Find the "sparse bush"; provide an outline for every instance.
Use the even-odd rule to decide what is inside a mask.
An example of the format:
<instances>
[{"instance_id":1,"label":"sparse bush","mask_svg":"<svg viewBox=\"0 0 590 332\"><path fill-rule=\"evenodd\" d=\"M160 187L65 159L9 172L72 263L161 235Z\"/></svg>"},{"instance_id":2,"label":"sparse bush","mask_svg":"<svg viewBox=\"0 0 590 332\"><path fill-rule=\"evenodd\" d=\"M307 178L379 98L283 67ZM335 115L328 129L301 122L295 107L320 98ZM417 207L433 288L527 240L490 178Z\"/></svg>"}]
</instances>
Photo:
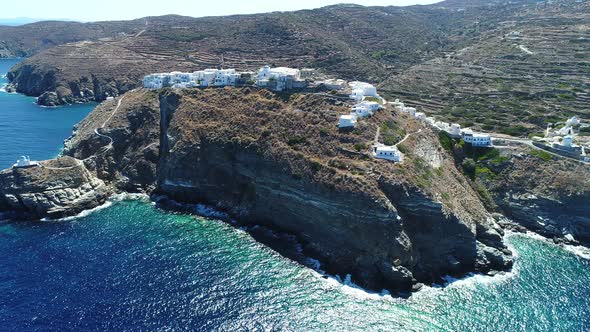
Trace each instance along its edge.
<instances>
[{"instance_id":1,"label":"sparse bush","mask_svg":"<svg viewBox=\"0 0 590 332\"><path fill-rule=\"evenodd\" d=\"M530 151L530 154L539 158L545 161L548 161L552 159L552 155L546 151L534 149Z\"/></svg>"},{"instance_id":2,"label":"sparse bush","mask_svg":"<svg viewBox=\"0 0 590 332\"><path fill-rule=\"evenodd\" d=\"M439 135L439 141L442 147L446 150L450 152L452 151L452 141L450 137L445 133L442 131L440 131L438 137Z\"/></svg>"},{"instance_id":3,"label":"sparse bush","mask_svg":"<svg viewBox=\"0 0 590 332\"><path fill-rule=\"evenodd\" d=\"M462 163L462 167L465 174L466 174L472 179L476 178L475 177L476 164L474 160L470 158L465 158Z\"/></svg>"},{"instance_id":4,"label":"sparse bush","mask_svg":"<svg viewBox=\"0 0 590 332\"><path fill-rule=\"evenodd\" d=\"M368 147L363 143L355 143L354 145L354 149L359 152L366 149Z\"/></svg>"},{"instance_id":5,"label":"sparse bush","mask_svg":"<svg viewBox=\"0 0 590 332\"><path fill-rule=\"evenodd\" d=\"M301 136L293 136L287 140L287 144L291 146L292 146L305 143L307 142L307 139L305 137Z\"/></svg>"}]
</instances>

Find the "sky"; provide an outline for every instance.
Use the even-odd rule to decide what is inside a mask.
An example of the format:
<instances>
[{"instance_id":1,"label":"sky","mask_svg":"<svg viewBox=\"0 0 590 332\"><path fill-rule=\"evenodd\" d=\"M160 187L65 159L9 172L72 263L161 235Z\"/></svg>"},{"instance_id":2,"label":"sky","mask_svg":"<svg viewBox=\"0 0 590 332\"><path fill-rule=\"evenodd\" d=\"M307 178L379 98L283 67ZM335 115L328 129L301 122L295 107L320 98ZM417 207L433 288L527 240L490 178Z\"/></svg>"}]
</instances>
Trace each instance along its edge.
<instances>
[{"instance_id":1,"label":"sky","mask_svg":"<svg viewBox=\"0 0 590 332\"><path fill-rule=\"evenodd\" d=\"M168 14L176 14L196 17L209 16L219 16L237 14L247 14L278 11L289 11L303 9L310 9L340 3L354 3L367 6L387 6L391 5L400 6L419 4L428 4L438 2L440 0L287 0L224 0L220 1L204 0L81 0L8 0L0 12L0 19L23 17L39 19L67 19L79 21L122 20L133 19L148 16L156 16Z\"/></svg>"}]
</instances>

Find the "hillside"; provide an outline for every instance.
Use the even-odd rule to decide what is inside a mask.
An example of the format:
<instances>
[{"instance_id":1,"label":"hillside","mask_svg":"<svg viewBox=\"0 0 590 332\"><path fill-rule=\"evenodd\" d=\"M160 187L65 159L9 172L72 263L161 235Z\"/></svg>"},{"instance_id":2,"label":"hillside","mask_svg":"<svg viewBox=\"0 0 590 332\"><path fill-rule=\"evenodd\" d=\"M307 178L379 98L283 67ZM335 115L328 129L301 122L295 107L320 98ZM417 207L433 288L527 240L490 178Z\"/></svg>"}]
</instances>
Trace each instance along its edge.
<instances>
[{"instance_id":1,"label":"hillside","mask_svg":"<svg viewBox=\"0 0 590 332\"><path fill-rule=\"evenodd\" d=\"M241 69L256 69L265 64L284 65L317 68L327 74L350 79L359 79L378 82L413 65L443 54L468 41L476 34L465 34L462 29L473 22L478 12L468 13L429 7L369 7L341 5L306 11L223 17L195 18L176 16L155 17L127 23L117 22L113 23L124 31L120 34L98 39L92 34L80 41L47 49L27 59L12 70L9 76L20 92L37 96L47 91L56 91L62 103L92 99L102 100L108 95L117 95L136 87L143 75L157 71L192 70L223 66ZM91 29L92 25L83 28Z\"/></svg>"},{"instance_id":2,"label":"hillside","mask_svg":"<svg viewBox=\"0 0 590 332\"><path fill-rule=\"evenodd\" d=\"M548 124L562 121L574 115L586 119L590 118L590 48L590 7L587 2L571 7L531 7L502 22L495 28L483 34L477 42L443 57L438 57L412 67L382 83L381 87L393 95L401 95L412 104L421 105L427 113L436 115L443 119L484 130L524 136L543 131Z\"/></svg>"},{"instance_id":3,"label":"hillside","mask_svg":"<svg viewBox=\"0 0 590 332\"><path fill-rule=\"evenodd\" d=\"M177 16L150 17L132 21L87 23L59 22L43 22L17 27L0 27L0 41L4 55L33 55L11 70L9 77L19 92L35 96L51 91L56 94L45 95L39 101L47 105L98 100L118 95L137 87L145 74L161 71L186 70L190 71L212 67L233 67L244 70L256 69L265 64L317 68L320 72L342 78L378 82L386 97L402 97L430 114L485 130L525 136L574 114L588 119L589 61L588 34L589 6L587 2L559 1L550 3L452 0L428 6L394 7L365 7L353 5L339 5L304 11L223 17L196 18Z\"/></svg>"},{"instance_id":4,"label":"hillside","mask_svg":"<svg viewBox=\"0 0 590 332\"><path fill-rule=\"evenodd\" d=\"M351 272L355 281L371 289L409 290L417 282L429 283L446 274L461 275L468 271L502 270L511 266L511 260L500 236L501 231L465 178L454 165L453 159L438 143L437 136L429 131L418 132L420 124L387 108L364 121L354 131L340 131L336 126L338 115L348 110L349 104L336 96L309 94L280 94L254 88L222 88L184 91L132 91L114 101L101 104L77 128L64 153L72 157L91 160L85 164L103 180L122 190L140 191L158 194L186 203L206 203L227 212L242 223L262 225L296 235L309 255L321 259L328 271L343 275ZM369 157L369 150L378 129L398 142L404 132L412 133L400 148L406 150L406 162L398 164ZM106 143L103 137L95 135L96 125L107 121L107 125L99 132L113 138L112 149L96 155ZM137 121L145 117L150 121Z\"/></svg>"}]
</instances>

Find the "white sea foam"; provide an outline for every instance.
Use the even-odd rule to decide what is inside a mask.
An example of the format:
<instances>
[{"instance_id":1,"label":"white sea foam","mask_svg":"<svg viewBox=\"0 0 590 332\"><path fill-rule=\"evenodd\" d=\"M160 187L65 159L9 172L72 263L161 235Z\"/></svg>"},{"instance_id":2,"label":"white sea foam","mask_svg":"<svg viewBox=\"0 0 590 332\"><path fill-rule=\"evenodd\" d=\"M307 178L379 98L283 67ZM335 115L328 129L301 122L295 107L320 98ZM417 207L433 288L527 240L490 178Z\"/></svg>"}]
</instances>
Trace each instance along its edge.
<instances>
[{"instance_id":1,"label":"white sea foam","mask_svg":"<svg viewBox=\"0 0 590 332\"><path fill-rule=\"evenodd\" d=\"M229 215L228 214L215 209L214 207L202 204L197 204L195 207L195 212L201 216L209 218L218 219L228 219Z\"/></svg>"},{"instance_id":2,"label":"white sea foam","mask_svg":"<svg viewBox=\"0 0 590 332\"><path fill-rule=\"evenodd\" d=\"M70 221L89 216L90 215L95 212L109 207L112 206L113 202L112 201L108 201L103 204L94 208L82 211L82 212L74 216L67 217L56 219L44 218L40 220L42 221Z\"/></svg>"},{"instance_id":3,"label":"white sea foam","mask_svg":"<svg viewBox=\"0 0 590 332\"><path fill-rule=\"evenodd\" d=\"M44 218L40 220L45 221L70 221L89 216L90 215L98 211L112 206L114 202L118 202L128 200L132 200L149 201L149 196L144 194L121 193L111 196L105 203L101 205L91 209L85 210L74 216L67 217L56 219Z\"/></svg>"},{"instance_id":4,"label":"white sea foam","mask_svg":"<svg viewBox=\"0 0 590 332\"><path fill-rule=\"evenodd\" d=\"M109 199L110 201L117 202L128 200L137 200L147 202L151 200L147 194L137 193L121 193L111 196Z\"/></svg>"},{"instance_id":5,"label":"white sea foam","mask_svg":"<svg viewBox=\"0 0 590 332\"><path fill-rule=\"evenodd\" d=\"M570 252L584 259L589 260L590 260L590 248L584 247L584 246L564 245L563 248L569 252Z\"/></svg>"}]
</instances>

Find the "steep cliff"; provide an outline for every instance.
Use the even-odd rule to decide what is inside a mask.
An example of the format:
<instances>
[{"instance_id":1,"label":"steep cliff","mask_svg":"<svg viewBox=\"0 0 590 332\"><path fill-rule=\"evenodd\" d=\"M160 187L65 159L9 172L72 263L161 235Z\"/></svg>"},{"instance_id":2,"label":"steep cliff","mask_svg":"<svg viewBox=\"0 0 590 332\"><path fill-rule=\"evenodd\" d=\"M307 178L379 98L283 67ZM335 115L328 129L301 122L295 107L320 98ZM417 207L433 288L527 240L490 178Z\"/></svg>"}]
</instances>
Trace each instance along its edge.
<instances>
[{"instance_id":1,"label":"steep cliff","mask_svg":"<svg viewBox=\"0 0 590 332\"><path fill-rule=\"evenodd\" d=\"M309 94L277 94L269 91L247 88L214 89L178 91L165 90L159 96L146 90L130 92L121 97L121 106L117 109L118 99L104 103L80 124L75 135L68 141L65 153L82 159L96 153L97 147L106 145L94 132L97 125L107 121L100 133L113 137L112 149L97 155L88 167L97 171L98 175L123 190L135 189L162 194L179 201L208 203L228 212L244 223L260 224L297 235L308 253L324 262L328 271L341 274L351 273L355 281L372 289L408 290L417 282L434 282L442 275L510 268L511 263L501 239L500 230L431 132L419 131L418 123L385 110L364 121L353 131L339 131L336 125L338 115L348 111L349 103L339 97ZM407 162L399 165L369 157L369 150L378 128L384 125L391 129L413 133L402 145L407 152Z\"/></svg>"},{"instance_id":2,"label":"steep cliff","mask_svg":"<svg viewBox=\"0 0 590 332\"><path fill-rule=\"evenodd\" d=\"M506 154L507 158L502 164L496 165L494 170L499 174L492 179L486 179L484 182L493 195L495 200L502 212L519 224L528 229L557 240L575 244L581 243L586 246L590 246L590 166L579 162L555 158L547 158L543 159L525 152L520 149L516 149Z\"/></svg>"}]
</instances>

